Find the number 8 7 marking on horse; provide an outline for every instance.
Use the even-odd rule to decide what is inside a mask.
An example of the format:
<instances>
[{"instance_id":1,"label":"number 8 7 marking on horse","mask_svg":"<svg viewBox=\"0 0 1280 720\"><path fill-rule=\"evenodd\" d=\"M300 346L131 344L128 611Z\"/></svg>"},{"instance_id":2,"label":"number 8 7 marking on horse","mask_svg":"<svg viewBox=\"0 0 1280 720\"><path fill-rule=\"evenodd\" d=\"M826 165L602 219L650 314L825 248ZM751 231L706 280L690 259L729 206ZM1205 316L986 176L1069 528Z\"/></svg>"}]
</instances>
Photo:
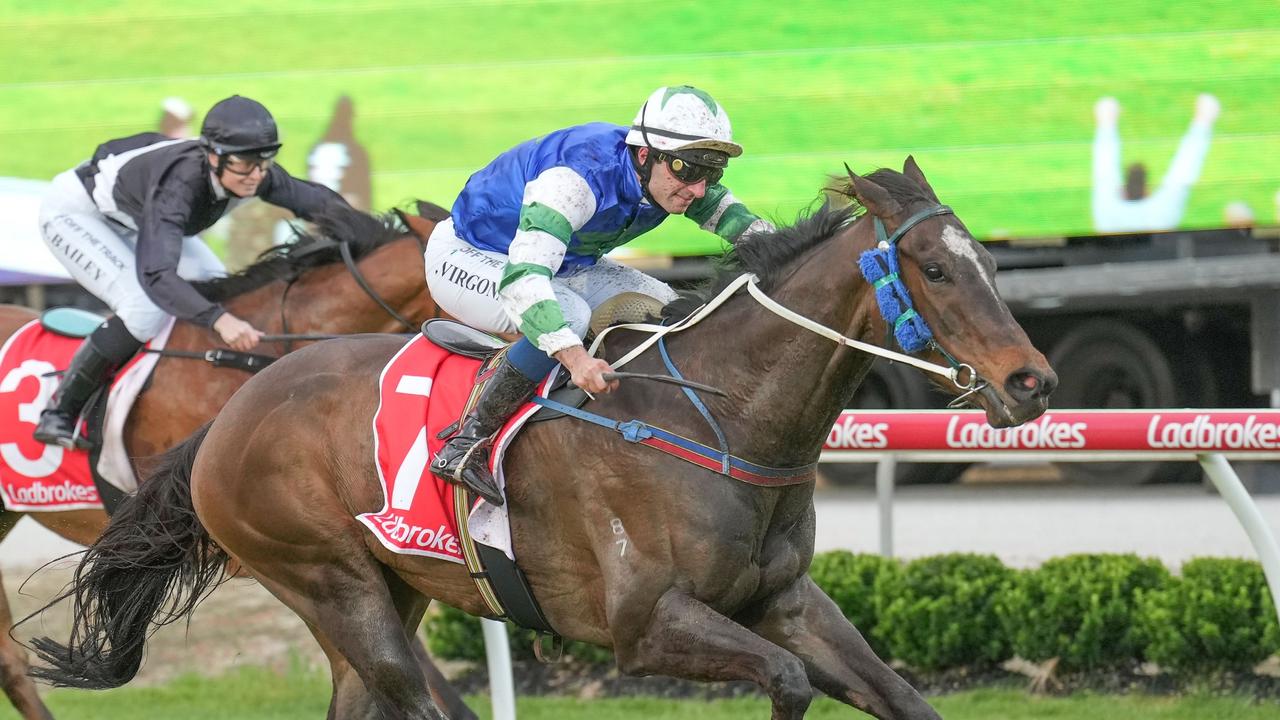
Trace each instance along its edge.
<instances>
[{"instance_id":1,"label":"number 8 7 marking on horse","mask_svg":"<svg viewBox=\"0 0 1280 720\"><path fill-rule=\"evenodd\" d=\"M614 535L619 536L617 540L615 540L615 544L620 546L619 557L625 557L627 547L629 540L622 522L620 518L613 518L610 523L610 526Z\"/></svg>"}]
</instances>

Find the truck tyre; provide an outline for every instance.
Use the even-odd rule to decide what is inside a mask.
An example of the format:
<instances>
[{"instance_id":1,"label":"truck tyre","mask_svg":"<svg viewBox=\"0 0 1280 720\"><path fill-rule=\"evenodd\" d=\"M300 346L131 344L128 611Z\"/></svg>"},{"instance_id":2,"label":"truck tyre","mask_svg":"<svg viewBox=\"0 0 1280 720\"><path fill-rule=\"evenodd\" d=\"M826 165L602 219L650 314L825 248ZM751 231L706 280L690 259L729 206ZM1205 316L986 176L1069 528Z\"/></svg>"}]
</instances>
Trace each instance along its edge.
<instances>
[{"instance_id":1,"label":"truck tyre","mask_svg":"<svg viewBox=\"0 0 1280 720\"><path fill-rule=\"evenodd\" d=\"M1180 400L1173 369L1164 353L1148 334L1131 323L1113 319L1098 319L1084 322L1070 330L1049 352L1049 362L1059 376L1059 385L1051 399L1051 407L1067 409L1124 409L1180 407ZM1183 474L1179 463L1144 462L1078 463L1059 463L1063 478L1078 483L1105 485L1137 485L1165 480L1171 475Z\"/></svg>"}]
</instances>

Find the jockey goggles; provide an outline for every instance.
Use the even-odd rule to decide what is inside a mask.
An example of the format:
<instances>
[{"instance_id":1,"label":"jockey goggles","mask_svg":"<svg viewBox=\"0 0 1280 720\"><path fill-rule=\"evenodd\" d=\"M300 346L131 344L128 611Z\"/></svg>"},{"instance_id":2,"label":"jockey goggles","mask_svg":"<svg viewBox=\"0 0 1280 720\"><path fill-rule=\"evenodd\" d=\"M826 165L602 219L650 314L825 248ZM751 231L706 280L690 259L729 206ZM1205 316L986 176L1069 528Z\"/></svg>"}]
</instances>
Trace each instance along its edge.
<instances>
[{"instance_id":1,"label":"jockey goggles","mask_svg":"<svg viewBox=\"0 0 1280 720\"><path fill-rule=\"evenodd\" d=\"M705 179L710 186L719 182L723 176L729 158L726 154L713 151L706 151L699 154L699 159L706 163L695 162L688 158L669 152L659 152L659 160L667 165L672 175L680 182L691 185L699 182Z\"/></svg>"},{"instance_id":2,"label":"jockey goggles","mask_svg":"<svg viewBox=\"0 0 1280 720\"><path fill-rule=\"evenodd\" d=\"M258 169L265 173L274 162L275 150L269 151L246 153L233 153L222 156L221 167L224 171L240 176L247 176L252 174L254 170Z\"/></svg>"}]
</instances>

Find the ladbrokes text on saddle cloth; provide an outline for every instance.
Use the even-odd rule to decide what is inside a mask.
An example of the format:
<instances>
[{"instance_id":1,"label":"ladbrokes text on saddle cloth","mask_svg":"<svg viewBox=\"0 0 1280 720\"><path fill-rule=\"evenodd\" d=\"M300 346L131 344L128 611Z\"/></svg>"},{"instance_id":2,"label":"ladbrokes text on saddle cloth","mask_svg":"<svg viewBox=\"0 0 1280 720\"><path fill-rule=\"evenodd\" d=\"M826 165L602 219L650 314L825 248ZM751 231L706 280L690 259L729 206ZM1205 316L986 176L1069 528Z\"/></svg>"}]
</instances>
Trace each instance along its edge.
<instances>
[{"instance_id":1,"label":"ladbrokes text on saddle cloth","mask_svg":"<svg viewBox=\"0 0 1280 720\"><path fill-rule=\"evenodd\" d=\"M29 512L77 510L103 507L90 470L90 452L40 443L31 436L36 423L61 378L52 373L65 369L82 341L46 331L38 320L32 320L12 335L0 350L0 497L6 509ZM137 487L122 439L124 420L159 358L156 354L140 353L117 374L110 391L103 449L98 468L105 479L128 493ZM162 347L172 326L172 322L148 347Z\"/></svg>"}]
</instances>

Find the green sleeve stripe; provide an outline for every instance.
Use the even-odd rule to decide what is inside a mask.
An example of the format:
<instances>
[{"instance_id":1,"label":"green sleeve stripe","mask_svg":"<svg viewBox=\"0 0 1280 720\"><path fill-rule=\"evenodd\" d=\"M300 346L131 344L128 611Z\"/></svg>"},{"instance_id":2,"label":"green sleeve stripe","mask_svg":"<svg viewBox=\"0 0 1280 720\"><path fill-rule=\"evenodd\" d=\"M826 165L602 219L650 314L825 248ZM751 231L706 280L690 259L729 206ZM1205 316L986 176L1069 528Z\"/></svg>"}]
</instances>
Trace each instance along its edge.
<instances>
[{"instance_id":1,"label":"green sleeve stripe","mask_svg":"<svg viewBox=\"0 0 1280 720\"><path fill-rule=\"evenodd\" d=\"M548 267L535 263L512 263L508 262L503 271L498 287L499 292L521 278L531 275L541 275L549 278L553 278L553 271Z\"/></svg>"},{"instance_id":2,"label":"green sleeve stripe","mask_svg":"<svg viewBox=\"0 0 1280 720\"><path fill-rule=\"evenodd\" d=\"M520 330L535 346L539 346L539 341L542 335L548 334L568 327L558 302L554 300L544 300L536 303L523 312L521 316Z\"/></svg>"},{"instance_id":3,"label":"green sleeve stripe","mask_svg":"<svg viewBox=\"0 0 1280 720\"><path fill-rule=\"evenodd\" d=\"M742 203L734 203L727 208L721 216L714 231L720 237L733 242L754 222L760 218L753 214Z\"/></svg>"},{"instance_id":4,"label":"green sleeve stripe","mask_svg":"<svg viewBox=\"0 0 1280 720\"><path fill-rule=\"evenodd\" d=\"M703 197L694 201L685 212L685 216L693 220L699 225L703 225L713 216L721 201L729 191L727 187L719 183L707 187Z\"/></svg>"},{"instance_id":5,"label":"green sleeve stripe","mask_svg":"<svg viewBox=\"0 0 1280 720\"><path fill-rule=\"evenodd\" d=\"M536 202L522 206L518 228L523 231L540 230L554 236L566 245L570 243L573 231L572 226L566 217L552 207Z\"/></svg>"}]
</instances>

